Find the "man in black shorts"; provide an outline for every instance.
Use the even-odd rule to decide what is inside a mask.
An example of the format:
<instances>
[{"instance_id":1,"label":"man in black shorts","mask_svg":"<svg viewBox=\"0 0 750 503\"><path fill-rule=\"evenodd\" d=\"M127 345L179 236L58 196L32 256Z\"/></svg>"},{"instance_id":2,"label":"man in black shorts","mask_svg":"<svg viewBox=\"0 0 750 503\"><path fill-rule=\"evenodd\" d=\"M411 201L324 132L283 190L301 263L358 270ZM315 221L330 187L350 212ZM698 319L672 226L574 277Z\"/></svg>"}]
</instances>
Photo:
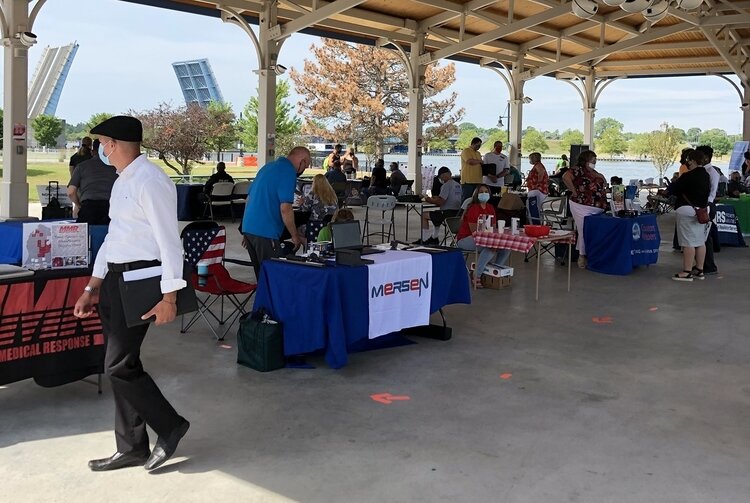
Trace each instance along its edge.
<instances>
[{"instance_id":1,"label":"man in black shorts","mask_svg":"<svg viewBox=\"0 0 750 503\"><path fill-rule=\"evenodd\" d=\"M438 171L438 176L443 183L438 195L424 198L425 202L440 206L440 210L426 211L422 211L422 238L415 243L422 244L434 245L439 244L439 229L445 219L452 216L456 216L460 211L462 202L462 189L460 184L453 179L450 169L446 167L441 167ZM430 221L434 227L430 230Z\"/></svg>"}]
</instances>

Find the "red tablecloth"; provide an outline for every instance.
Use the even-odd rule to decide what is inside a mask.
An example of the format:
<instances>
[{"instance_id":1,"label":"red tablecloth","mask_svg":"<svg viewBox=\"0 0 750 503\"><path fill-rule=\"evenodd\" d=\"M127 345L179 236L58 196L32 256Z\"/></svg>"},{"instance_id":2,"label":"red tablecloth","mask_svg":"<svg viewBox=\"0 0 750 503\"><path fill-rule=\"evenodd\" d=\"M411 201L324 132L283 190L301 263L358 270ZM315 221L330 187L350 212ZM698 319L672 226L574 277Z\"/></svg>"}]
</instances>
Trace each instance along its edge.
<instances>
[{"instance_id":1,"label":"red tablecloth","mask_svg":"<svg viewBox=\"0 0 750 503\"><path fill-rule=\"evenodd\" d=\"M536 243L539 239L543 242L570 243L575 243L576 237L575 232L569 232L563 235L555 236L552 235L541 238L536 238L528 236L521 231L517 234L512 234L509 229L502 233L486 231L473 233L474 241L477 247L481 247L495 249L507 249L524 253L528 252Z\"/></svg>"}]
</instances>

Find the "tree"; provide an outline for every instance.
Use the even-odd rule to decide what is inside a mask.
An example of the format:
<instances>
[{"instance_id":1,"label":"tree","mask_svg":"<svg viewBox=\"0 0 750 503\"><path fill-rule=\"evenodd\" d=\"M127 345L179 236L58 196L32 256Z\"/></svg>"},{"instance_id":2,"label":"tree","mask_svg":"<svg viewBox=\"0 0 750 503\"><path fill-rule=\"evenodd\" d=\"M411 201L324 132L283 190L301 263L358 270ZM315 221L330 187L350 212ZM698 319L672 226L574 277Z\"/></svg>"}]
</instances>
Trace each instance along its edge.
<instances>
[{"instance_id":1,"label":"tree","mask_svg":"<svg viewBox=\"0 0 750 503\"><path fill-rule=\"evenodd\" d=\"M474 124L469 122L463 122L458 125L458 131L471 130L479 130L480 128Z\"/></svg>"},{"instance_id":2,"label":"tree","mask_svg":"<svg viewBox=\"0 0 750 503\"><path fill-rule=\"evenodd\" d=\"M634 135L633 139L629 143L629 151L638 156L650 155L651 151L651 133L639 133Z\"/></svg>"},{"instance_id":3,"label":"tree","mask_svg":"<svg viewBox=\"0 0 750 503\"><path fill-rule=\"evenodd\" d=\"M681 131L674 127L670 127L667 123L662 123L660 130L648 134L648 144L652 162L656 168L659 174L659 179L663 178L668 168L672 166L677 159L680 153L680 148L683 143L681 139Z\"/></svg>"},{"instance_id":4,"label":"tree","mask_svg":"<svg viewBox=\"0 0 750 503\"><path fill-rule=\"evenodd\" d=\"M621 130L615 127L610 127L603 132L600 139L597 142L597 150L607 153L616 154L620 154L626 151L628 146L622 134Z\"/></svg>"},{"instance_id":5,"label":"tree","mask_svg":"<svg viewBox=\"0 0 750 503\"><path fill-rule=\"evenodd\" d=\"M606 130L612 128L621 133L624 128L624 124L620 122L613 118L606 117L596 121L594 127L595 138L601 138Z\"/></svg>"},{"instance_id":6,"label":"tree","mask_svg":"<svg viewBox=\"0 0 750 503\"><path fill-rule=\"evenodd\" d=\"M235 115L231 107L228 103L222 103L213 101L208 104L207 111L207 120L208 134L206 143L209 151L215 151L219 155L224 151L234 147L237 140L238 132L238 128Z\"/></svg>"},{"instance_id":7,"label":"tree","mask_svg":"<svg viewBox=\"0 0 750 503\"><path fill-rule=\"evenodd\" d=\"M34 133L34 137L39 144L44 147L55 147L57 144L58 138L63 131L63 121L53 116L47 115L40 115L32 120L32 126Z\"/></svg>"},{"instance_id":8,"label":"tree","mask_svg":"<svg viewBox=\"0 0 750 503\"><path fill-rule=\"evenodd\" d=\"M390 137L399 137L406 141L408 124L408 95L410 86L404 64L397 54L389 50L328 39L322 39L322 45L311 45L314 61L306 60L302 71L292 69L290 76L302 98L299 106L307 117L325 122L326 127L324 131L306 126L306 133L319 134L332 130L337 140L360 144L371 144L377 157L382 156L384 139ZM456 109L457 94L453 92L447 98L425 97L423 124L442 130L435 136L449 137L457 132L456 126L463 116L463 109ZM426 68L424 84L433 88L436 94L446 90L455 80L455 65L451 63L445 66L431 65Z\"/></svg>"},{"instance_id":9,"label":"tree","mask_svg":"<svg viewBox=\"0 0 750 503\"><path fill-rule=\"evenodd\" d=\"M686 133L686 141L690 143L695 145L699 142L700 136L702 132L700 128L694 127L688 129Z\"/></svg>"},{"instance_id":10,"label":"tree","mask_svg":"<svg viewBox=\"0 0 750 503\"><path fill-rule=\"evenodd\" d=\"M549 149L549 147L544 138L541 132L540 132L532 128L528 129L522 140L522 146L525 153L529 154L533 152L538 152L543 153Z\"/></svg>"},{"instance_id":11,"label":"tree","mask_svg":"<svg viewBox=\"0 0 750 503\"><path fill-rule=\"evenodd\" d=\"M93 114L85 124L84 131L86 135L90 134L91 129L100 124L114 115L106 112L102 112Z\"/></svg>"},{"instance_id":12,"label":"tree","mask_svg":"<svg viewBox=\"0 0 750 503\"><path fill-rule=\"evenodd\" d=\"M500 141L507 145L508 139L506 130L495 128L491 128L493 129L488 130L484 144L488 147L488 150L491 149L496 141Z\"/></svg>"},{"instance_id":13,"label":"tree","mask_svg":"<svg viewBox=\"0 0 750 503\"><path fill-rule=\"evenodd\" d=\"M460 132L456 144L456 149L462 150L470 146L471 140L475 137L481 138L481 132L477 130L466 129Z\"/></svg>"},{"instance_id":14,"label":"tree","mask_svg":"<svg viewBox=\"0 0 750 503\"><path fill-rule=\"evenodd\" d=\"M296 138L301 131L302 121L293 114L293 105L289 103L290 89L289 80L279 80L277 84L275 104L276 151L283 154L287 153L280 145L286 143L288 137ZM250 98L244 109L244 117L239 121L240 137L246 149L252 151L258 151L258 118L259 104L257 96Z\"/></svg>"},{"instance_id":15,"label":"tree","mask_svg":"<svg viewBox=\"0 0 750 503\"><path fill-rule=\"evenodd\" d=\"M715 128L703 132L700 136L699 140L699 144L704 145L709 145L713 148L715 156L722 156L728 153L732 149L732 145L725 131L721 129Z\"/></svg>"},{"instance_id":16,"label":"tree","mask_svg":"<svg viewBox=\"0 0 750 503\"><path fill-rule=\"evenodd\" d=\"M208 112L197 104L172 108L168 103L162 103L153 109L138 113L131 110L130 114L140 119L143 125L144 134L143 147L155 151L168 167L178 174L187 175L192 171L194 162L200 162L208 148L207 144L211 129ZM177 162L178 166L173 165L171 161Z\"/></svg>"},{"instance_id":17,"label":"tree","mask_svg":"<svg viewBox=\"0 0 750 503\"><path fill-rule=\"evenodd\" d=\"M574 129L566 129L562 134L560 138L560 147L564 153L569 153L571 145L579 145L583 144L584 138L583 134L580 130Z\"/></svg>"}]
</instances>

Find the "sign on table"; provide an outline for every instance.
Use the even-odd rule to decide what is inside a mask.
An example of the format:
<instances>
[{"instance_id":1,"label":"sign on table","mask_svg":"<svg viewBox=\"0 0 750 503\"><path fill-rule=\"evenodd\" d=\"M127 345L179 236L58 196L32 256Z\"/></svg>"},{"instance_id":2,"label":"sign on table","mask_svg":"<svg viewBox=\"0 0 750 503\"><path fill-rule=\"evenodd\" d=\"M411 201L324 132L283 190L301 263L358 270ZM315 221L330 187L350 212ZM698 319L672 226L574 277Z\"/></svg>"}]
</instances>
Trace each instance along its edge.
<instances>
[{"instance_id":1,"label":"sign on table","mask_svg":"<svg viewBox=\"0 0 750 503\"><path fill-rule=\"evenodd\" d=\"M22 266L31 270L52 269L84 268L89 266L88 234L88 227L87 223L63 222L33 222L23 224L22 253Z\"/></svg>"},{"instance_id":2,"label":"sign on table","mask_svg":"<svg viewBox=\"0 0 750 503\"><path fill-rule=\"evenodd\" d=\"M62 207L72 207L72 203L67 193L66 186L61 186L58 191L53 189L51 196L53 197L57 197L58 201ZM40 203L44 206L48 205L50 200L49 185L36 185Z\"/></svg>"}]
</instances>

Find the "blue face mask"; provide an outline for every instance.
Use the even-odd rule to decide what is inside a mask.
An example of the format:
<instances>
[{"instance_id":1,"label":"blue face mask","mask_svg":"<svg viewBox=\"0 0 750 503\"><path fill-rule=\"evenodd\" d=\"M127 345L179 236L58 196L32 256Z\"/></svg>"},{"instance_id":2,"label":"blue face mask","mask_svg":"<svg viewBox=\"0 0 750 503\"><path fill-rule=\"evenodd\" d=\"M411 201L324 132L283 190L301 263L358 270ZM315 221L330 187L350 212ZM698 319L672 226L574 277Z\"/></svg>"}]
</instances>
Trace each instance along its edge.
<instances>
[{"instance_id":1,"label":"blue face mask","mask_svg":"<svg viewBox=\"0 0 750 503\"><path fill-rule=\"evenodd\" d=\"M98 154L100 158L106 165L111 166L112 166L112 164L108 157L104 153L104 144L100 144L98 148Z\"/></svg>"},{"instance_id":2,"label":"blue face mask","mask_svg":"<svg viewBox=\"0 0 750 503\"><path fill-rule=\"evenodd\" d=\"M479 201L484 203L488 202L490 198L490 194L485 192L483 193L479 193L477 196Z\"/></svg>"}]
</instances>

